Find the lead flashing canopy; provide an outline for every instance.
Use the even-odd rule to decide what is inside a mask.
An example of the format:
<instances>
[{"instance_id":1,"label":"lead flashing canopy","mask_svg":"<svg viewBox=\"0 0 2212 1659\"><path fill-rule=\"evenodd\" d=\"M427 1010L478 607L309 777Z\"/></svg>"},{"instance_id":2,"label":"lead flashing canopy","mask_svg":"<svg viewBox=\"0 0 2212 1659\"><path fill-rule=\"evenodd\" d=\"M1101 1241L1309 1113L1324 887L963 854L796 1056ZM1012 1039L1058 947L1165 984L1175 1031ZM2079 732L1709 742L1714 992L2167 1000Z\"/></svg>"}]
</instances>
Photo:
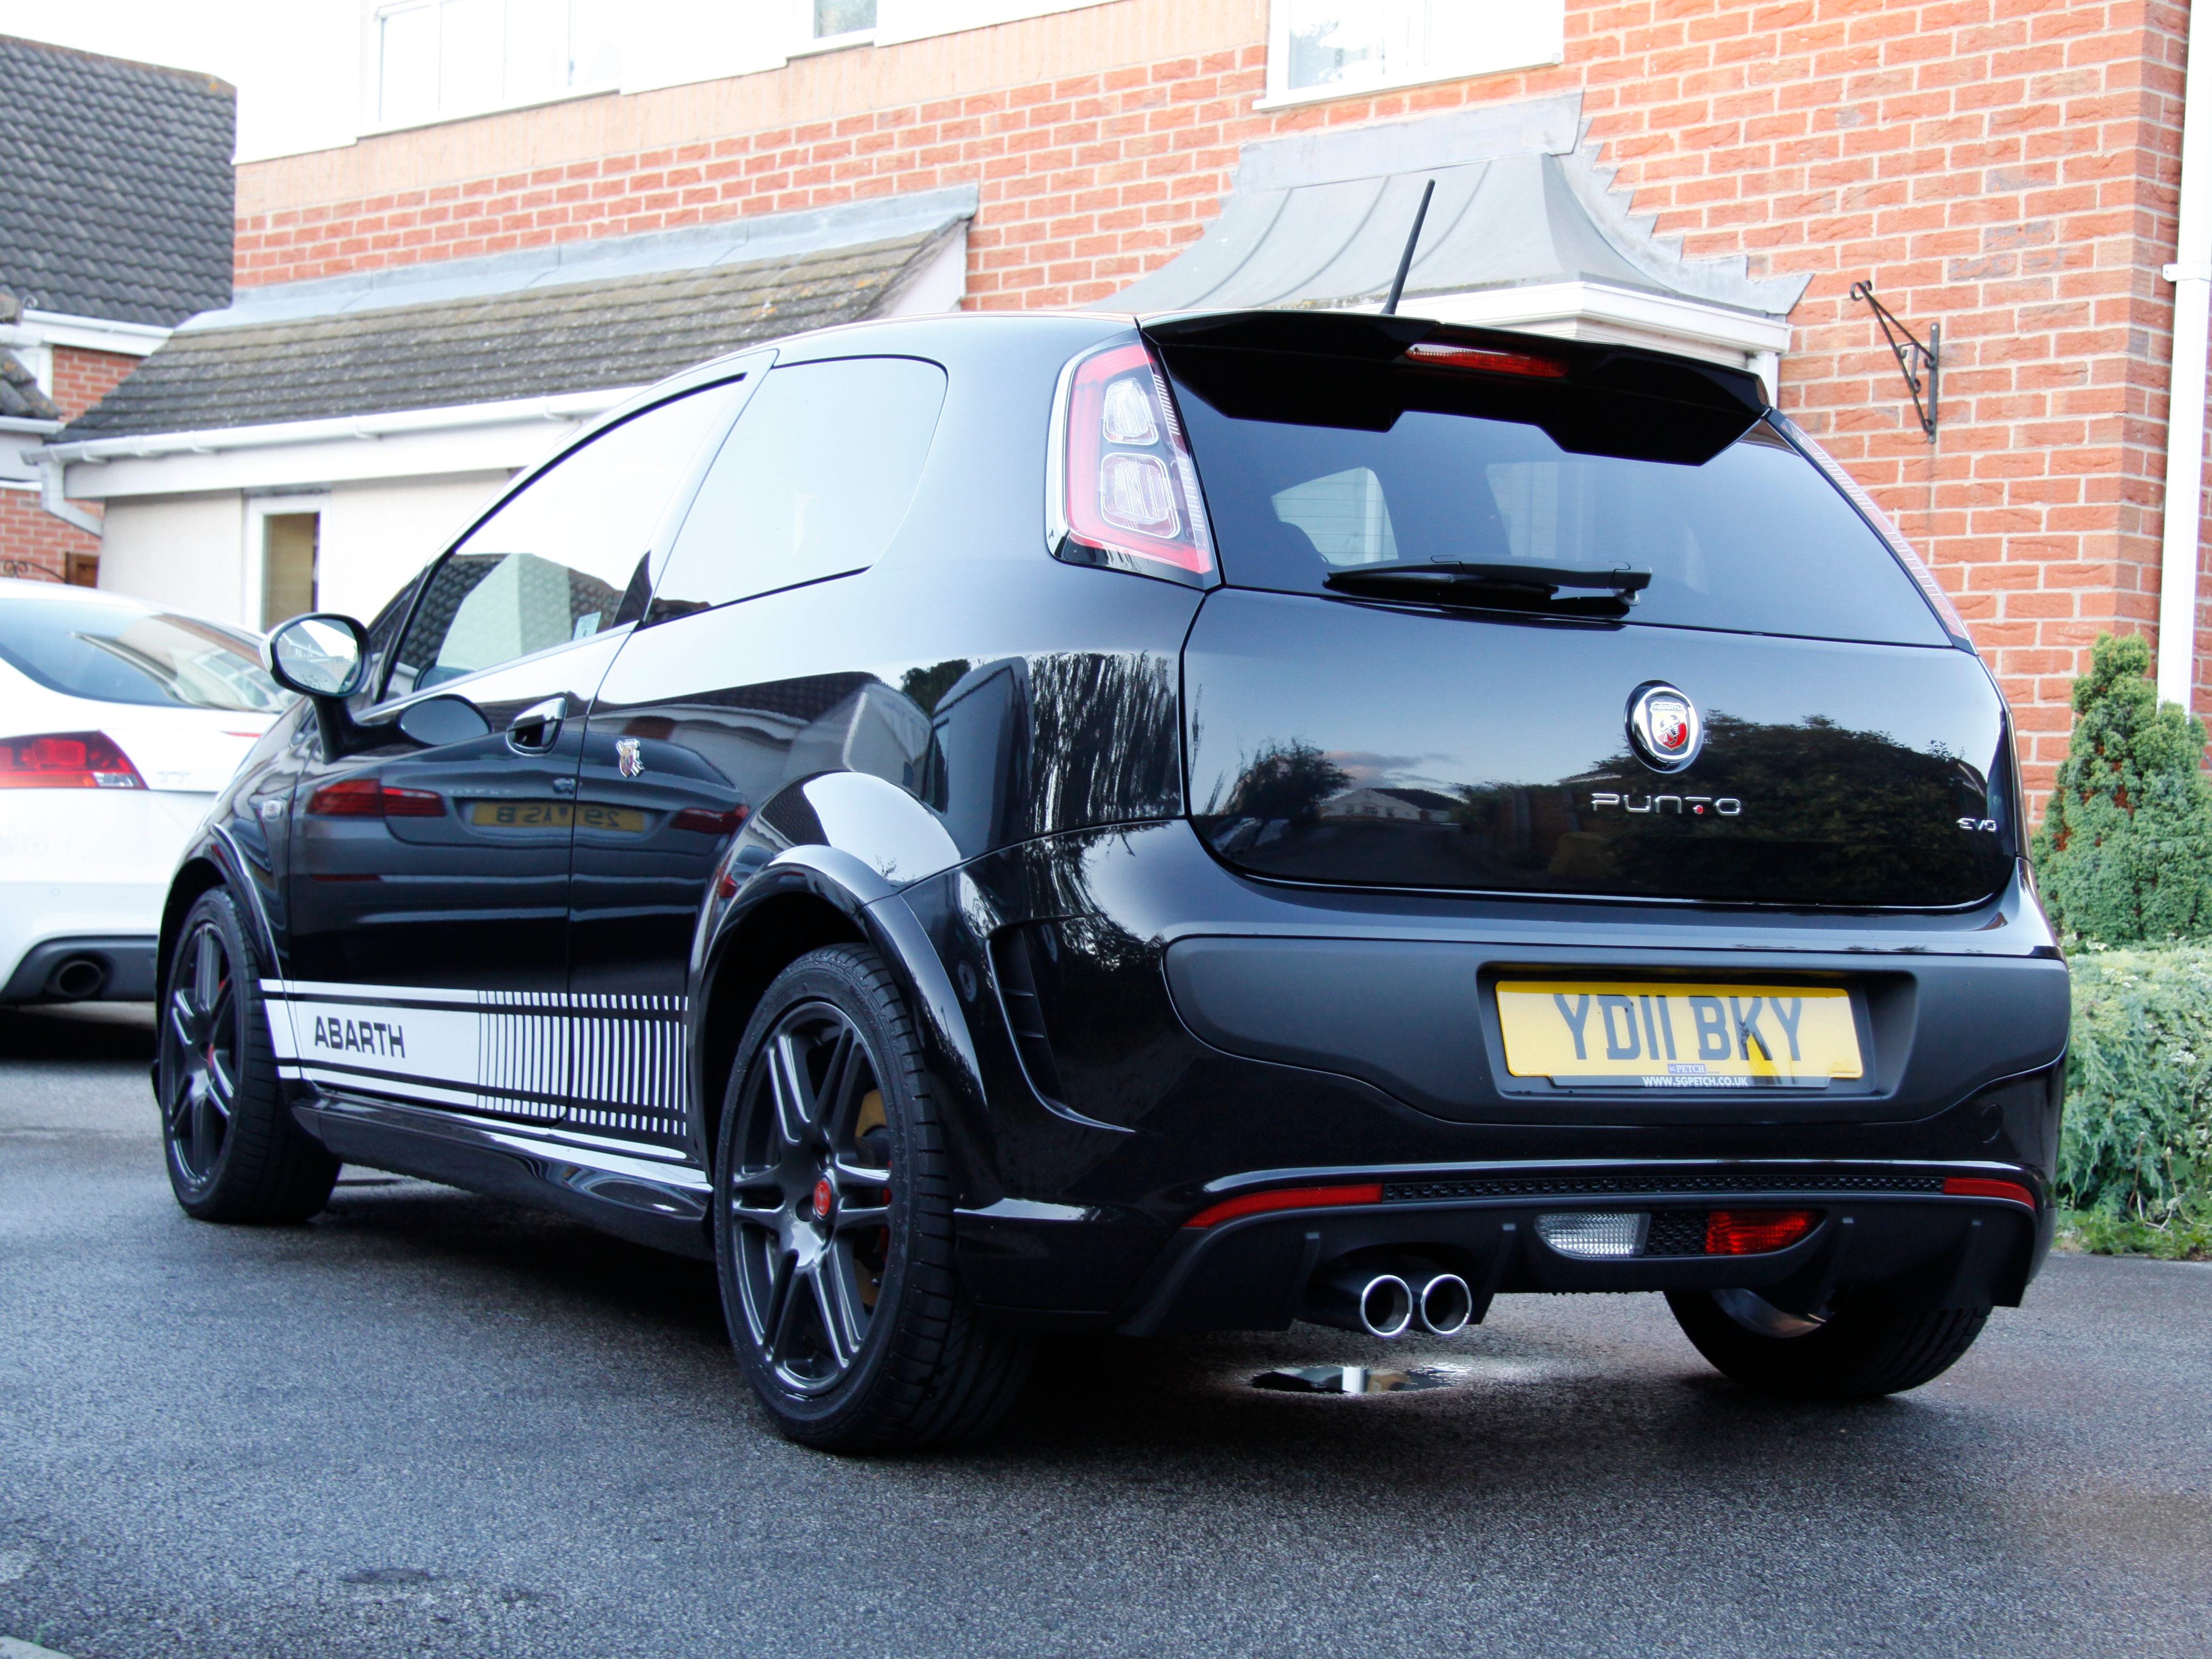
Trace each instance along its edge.
<instances>
[{"instance_id":1,"label":"lead flashing canopy","mask_svg":"<svg viewBox=\"0 0 2212 1659\"><path fill-rule=\"evenodd\" d=\"M1233 191L1199 242L1115 297L1112 308L1139 312L1261 307L1376 310L1387 294L1426 180L1437 185L1401 308L1452 320L1568 324L1552 331L1589 336L1602 331L1571 324L1608 311L1641 319L1640 331L1664 336L1676 316L1689 349L1726 344L1749 356L1787 344L1786 318L1811 277L1753 278L1744 258L1686 260L1678 239L1655 235L1653 216L1630 214L1628 196L1609 188L1613 170L1596 165L1599 145L1583 143L1579 94L1381 125L1297 136L1244 147Z\"/></svg>"}]
</instances>

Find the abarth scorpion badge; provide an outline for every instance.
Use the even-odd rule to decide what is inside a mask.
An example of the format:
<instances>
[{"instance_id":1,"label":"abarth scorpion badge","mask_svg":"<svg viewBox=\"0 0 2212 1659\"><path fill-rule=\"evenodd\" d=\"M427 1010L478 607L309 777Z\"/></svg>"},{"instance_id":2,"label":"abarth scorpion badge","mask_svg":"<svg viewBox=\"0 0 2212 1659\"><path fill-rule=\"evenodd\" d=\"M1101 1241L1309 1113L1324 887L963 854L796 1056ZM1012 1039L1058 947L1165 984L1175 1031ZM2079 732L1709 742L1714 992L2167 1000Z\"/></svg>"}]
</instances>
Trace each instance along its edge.
<instances>
[{"instance_id":1,"label":"abarth scorpion badge","mask_svg":"<svg viewBox=\"0 0 2212 1659\"><path fill-rule=\"evenodd\" d=\"M1662 682L1649 682L1637 688L1629 702L1626 724L1632 742L1641 759L1657 770L1670 773L1684 770L1694 762L1702 746L1703 724L1693 702L1678 689Z\"/></svg>"},{"instance_id":2,"label":"abarth scorpion badge","mask_svg":"<svg viewBox=\"0 0 2212 1659\"><path fill-rule=\"evenodd\" d=\"M640 740L634 738L623 738L615 744L618 774L626 780L638 777L643 771Z\"/></svg>"}]
</instances>

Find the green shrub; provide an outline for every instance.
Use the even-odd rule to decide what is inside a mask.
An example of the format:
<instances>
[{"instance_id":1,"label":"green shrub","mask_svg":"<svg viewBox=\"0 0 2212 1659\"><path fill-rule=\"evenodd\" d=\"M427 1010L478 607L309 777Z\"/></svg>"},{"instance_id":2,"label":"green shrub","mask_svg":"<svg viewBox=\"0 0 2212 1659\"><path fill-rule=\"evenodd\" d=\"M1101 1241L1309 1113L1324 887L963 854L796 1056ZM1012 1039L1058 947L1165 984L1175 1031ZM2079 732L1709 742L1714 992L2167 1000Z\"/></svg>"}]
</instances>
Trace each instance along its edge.
<instances>
[{"instance_id":1,"label":"green shrub","mask_svg":"<svg viewBox=\"0 0 2212 1659\"><path fill-rule=\"evenodd\" d=\"M2061 932L2115 945L2212 933L2212 787L2203 774L2205 726L2176 704L2160 704L2146 675L2151 654L2142 638L2100 635L2094 644L2090 672L2075 681L2072 702L2077 716L2068 759L2059 767L2054 793L2033 847L2039 890L2052 921Z\"/></svg>"},{"instance_id":2,"label":"green shrub","mask_svg":"<svg viewBox=\"0 0 2212 1659\"><path fill-rule=\"evenodd\" d=\"M2108 950L2092 945L2073 953L2073 1019L2065 1115L2055 1194L2063 1206L2081 1212L2073 1231L2086 1249L2148 1249L2162 1240L2179 1248L2151 1249L2151 1254L2197 1254L2212 1246L2212 946L2185 945L2134 950Z\"/></svg>"}]
</instances>

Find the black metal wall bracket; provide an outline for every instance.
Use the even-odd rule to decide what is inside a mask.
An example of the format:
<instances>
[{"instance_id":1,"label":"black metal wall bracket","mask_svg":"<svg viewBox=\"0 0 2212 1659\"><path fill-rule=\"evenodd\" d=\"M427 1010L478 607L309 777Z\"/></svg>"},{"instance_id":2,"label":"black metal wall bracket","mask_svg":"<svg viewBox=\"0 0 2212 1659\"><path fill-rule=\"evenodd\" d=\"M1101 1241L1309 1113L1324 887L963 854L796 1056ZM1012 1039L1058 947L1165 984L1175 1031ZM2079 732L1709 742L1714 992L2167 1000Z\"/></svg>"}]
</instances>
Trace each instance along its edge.
<instances>
[{"instance_id":1,"label":"black metal wall bracket","mask_svg":"<svg viewBox=\"0 0 2212 1659\"><path fill-rule=\"evenodd\" d=\"M1895 357L1913 401L1920 426L1930 443L1936 441L1939 411L1942 336L1940 321L1929 325L1929 338L1924 344L1875 296L1870 282L1855 282L1849 291L1851 301L1864 301L1872 310ZM1918 370L1925 369L1924 382Z\"/></svg>"}]
</instances>

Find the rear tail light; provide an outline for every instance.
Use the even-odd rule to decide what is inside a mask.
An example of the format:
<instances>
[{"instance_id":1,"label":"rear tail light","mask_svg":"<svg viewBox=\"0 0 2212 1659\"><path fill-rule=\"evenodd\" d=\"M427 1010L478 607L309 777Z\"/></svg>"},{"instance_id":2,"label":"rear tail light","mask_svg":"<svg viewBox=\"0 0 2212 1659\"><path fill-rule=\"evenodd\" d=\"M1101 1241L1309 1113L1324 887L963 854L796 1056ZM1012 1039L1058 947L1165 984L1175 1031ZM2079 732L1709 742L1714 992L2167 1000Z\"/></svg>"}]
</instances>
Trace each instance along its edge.
<instances>
[{"instance_id":1,"label":"rear tail light","mask_svg":"<svg viewBox=\"0 0 2212 1659\"><path fill-rule=\"evenodd\" d=\"M1534 354L1436 341L1415 343L1404 352L1406 362L1417 366L1474 370L1551 379L1565 377L1569 367L1565 361Z\"/></svg>"},{"instance_id":2,"label":"rear tail light","mask_svg":"<svg viewBox=\"0 0 2212 1659\"><path fill-rule=\"evenodd\" d=\"M1724 1210L1712 1212L1708 1218L1705 1237L1706 1255L1738 1255L1773 1252L1795 1244L1812 1231L1817 1219L1814 1212L1803 1211Z\"/></svg>"},{"instance_id":3,"label":"rear tail light","mask_svg":"<svg viewBox=\"0 0 2212 1659\"><path fill-rule=\"evenodd\" d=\"M1164 376L1146 344L1134 343L1099 351L1075 364L1065 395L1064 423L1057 433L1050 489L1057 506L1051 533L1054 555L1069 562L1104 566L1203 586L1213 576L1214 559L1198 478Z\"/></svg>"},{"instance_id":4,"label":"rear tail light","mask_svg":"<svg viewBox=\"0 0 2212 1659\"><path fill-rule=\"evenodd\" d=\"M444 799L434 792L390 787L374 776L349 779L317 788L310 797L307 811L312 816L384 818L389 817L433 817L445 815Z\"/></svg>"},{"instance_id":5,"label":"rear tail light","mask_svg":"<svg viewBox=\"0 0 2212 1659\"><path fill-rule=\"evenodd\" d=\"M76 732L0 738L0 788L145 788L143 780L130 760L110 738L99 732Z\"/></svg>"}]
</instances>

